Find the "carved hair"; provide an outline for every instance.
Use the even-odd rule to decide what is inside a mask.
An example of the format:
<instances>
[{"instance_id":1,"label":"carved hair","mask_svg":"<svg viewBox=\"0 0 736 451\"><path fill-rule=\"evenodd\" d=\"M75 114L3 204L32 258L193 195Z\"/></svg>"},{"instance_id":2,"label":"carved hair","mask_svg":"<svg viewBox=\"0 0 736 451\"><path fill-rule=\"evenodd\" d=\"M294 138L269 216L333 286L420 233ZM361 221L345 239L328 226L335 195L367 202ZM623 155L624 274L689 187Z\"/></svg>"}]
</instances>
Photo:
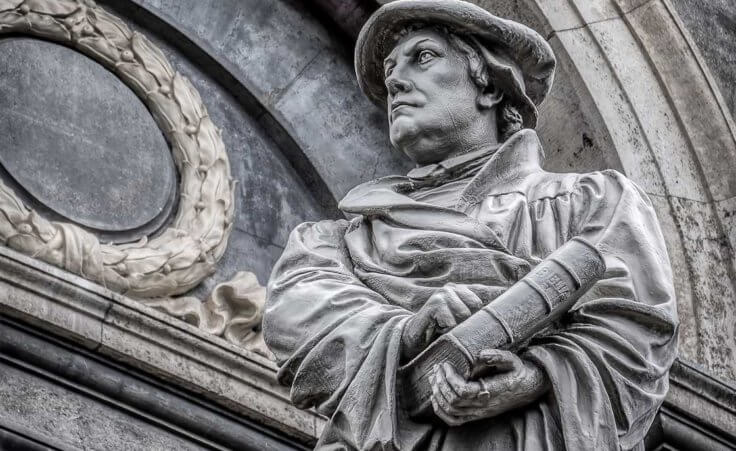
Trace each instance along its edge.
<instances>
[{"instance_id":1,"label":"carved hair","mask_svg":"<svg viewBox=\"0 0 736 451\"><path fill-rule=\"evenodd\" d=\"M429 29L439 32L448 38L448 43L465 56L468 62L469 70L469 75L474 83L484 92L494 88L489 65L482 56L483 52L480 47L484 45L474 39L463 36L442 25L428 25L421 23L414 23L400 30L395 37L397 41L412 32L424 29ZM499 106L498 110L500 113L497 117L498 130L501 141L505 141L512 135L523 128L523 119L517 108L512 105L510 101L504 99Z\"/></svg>"}]
</instances>

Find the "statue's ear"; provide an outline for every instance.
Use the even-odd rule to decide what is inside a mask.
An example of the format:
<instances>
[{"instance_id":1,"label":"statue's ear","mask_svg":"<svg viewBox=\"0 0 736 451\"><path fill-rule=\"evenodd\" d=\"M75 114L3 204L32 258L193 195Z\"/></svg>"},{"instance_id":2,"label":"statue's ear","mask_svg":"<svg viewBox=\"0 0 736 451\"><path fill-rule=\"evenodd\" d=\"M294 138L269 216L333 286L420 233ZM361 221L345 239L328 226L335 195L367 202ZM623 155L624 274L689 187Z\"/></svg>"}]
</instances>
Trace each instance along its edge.
<instances>
[{"instance_id":1,"label":"statue's ear","mask_svg":"<svg viewBox=\"0 0 736 451\"><path fill-rule=\"evenodd\" d=\"M479 94L477 102L478 106L481 110L486 110L491 109L500 104L503 99L504 95L502 91L498 87L493 84L488 84L490 85Z\"/></svg>"}]
</instances>

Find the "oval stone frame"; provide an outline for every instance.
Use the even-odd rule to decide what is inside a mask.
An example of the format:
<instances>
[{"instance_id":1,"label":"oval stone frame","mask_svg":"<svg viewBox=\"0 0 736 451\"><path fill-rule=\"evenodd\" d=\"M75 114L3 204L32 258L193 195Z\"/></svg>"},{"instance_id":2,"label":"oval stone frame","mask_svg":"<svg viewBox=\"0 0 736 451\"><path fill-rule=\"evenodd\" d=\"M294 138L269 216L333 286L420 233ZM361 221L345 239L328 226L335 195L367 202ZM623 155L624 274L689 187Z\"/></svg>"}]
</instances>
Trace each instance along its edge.
<instances>
[{"instance_id":1,"label":"oval stone frame","mask_svg":"<svg viewBox=\"0 0 736 451\"><path fill-rule=\"evenodd\" d=\"M163 53L142 34L133 31L120 19L97 6L93 0L0 0L0 34L17 33L45 39L64 44L90 57L114 73L142 99L170 144L175 165L181 177L178 212L168 228L157 236L134 243L117 245L100 243L97 237L71 223L49 221L24 205L16 194L0 181L0 239L9 247L101 284L115 291L137 297L162 297L185 293L215 271L215 265L226 249L234 212L234 182L220 130L212 123L197 91L188 80L173 70Z\"/></svg>"}]
</instances>

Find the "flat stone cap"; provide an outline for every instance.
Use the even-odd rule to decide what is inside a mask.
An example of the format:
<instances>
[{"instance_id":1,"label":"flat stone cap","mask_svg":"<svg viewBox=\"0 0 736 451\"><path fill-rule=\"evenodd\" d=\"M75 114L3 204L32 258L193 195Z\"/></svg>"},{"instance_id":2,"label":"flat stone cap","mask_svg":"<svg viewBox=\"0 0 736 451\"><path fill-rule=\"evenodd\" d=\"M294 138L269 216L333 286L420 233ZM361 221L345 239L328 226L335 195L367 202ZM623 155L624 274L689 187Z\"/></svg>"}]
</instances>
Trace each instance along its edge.
<instances>
[{"instance_id":1,"label":"flat stone cap","mask_svg":"<svg viewBox=\"0 0 736 451\"><path fill-rule=\"evenodd\" d=\"M459 35L472 36L494 53L498 52L511 61L515 70L505 70L501 73L493 73L493 77L504 77L504 73L520 72L520 79L503 83L509 87L506 93L515 97L515 104L519 107L526 126L532 128L536 126L537 112L535 106L541 104L552 86L556 62L554 54L546 40L535 31L519 23L497 17L479 6L460 0L395 0L379 8L369 19L360 31L355 50L355 67L359 86L372 102L385 109L387 92L384 82L384 72L383 61L396 44L399 32L408 26L416 23L445 26Z\"/></svg>"}]
</instances>

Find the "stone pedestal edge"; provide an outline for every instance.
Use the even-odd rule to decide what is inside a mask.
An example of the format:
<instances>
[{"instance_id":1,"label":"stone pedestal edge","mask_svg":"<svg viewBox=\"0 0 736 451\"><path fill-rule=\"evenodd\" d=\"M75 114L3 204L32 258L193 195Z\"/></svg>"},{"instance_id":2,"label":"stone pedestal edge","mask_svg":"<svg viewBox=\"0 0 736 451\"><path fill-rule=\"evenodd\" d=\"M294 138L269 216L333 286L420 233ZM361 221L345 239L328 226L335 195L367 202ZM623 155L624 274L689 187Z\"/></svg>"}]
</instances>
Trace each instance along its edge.
<instances>
[{"instance_id":1,"label":"stone pedestal edge","mask_svg":"<svg viewBox=\"0 0 736 451\"><path fill-rule=\"evenodd\" d=\"M261 356L230 344L223 339L203 333L194 327L79 277L4 247L0 247L0 315L19 321L35 330L49 333L69 341L103 357L125 364L168 384L173 388L186 390L231 412L305 443L311 443L320 433L325 419L314 412L299 410L290 403L287 389L276 383L276 364Z\"/></svg>"}]
</instances>

